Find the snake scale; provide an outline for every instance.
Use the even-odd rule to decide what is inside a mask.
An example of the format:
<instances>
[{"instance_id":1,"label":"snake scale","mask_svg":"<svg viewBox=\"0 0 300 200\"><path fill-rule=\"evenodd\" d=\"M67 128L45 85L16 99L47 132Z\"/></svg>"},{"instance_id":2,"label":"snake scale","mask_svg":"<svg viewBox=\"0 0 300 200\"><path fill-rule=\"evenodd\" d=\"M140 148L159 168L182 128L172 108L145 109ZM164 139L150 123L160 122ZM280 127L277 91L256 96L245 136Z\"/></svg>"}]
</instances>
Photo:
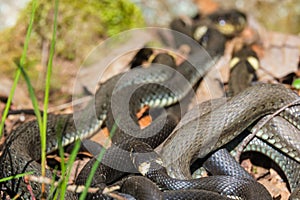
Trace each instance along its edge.
<instances>
[{"instance_id":1,"label":"snake scale","mask_svg":"<svg viewBox=\"0 0 300 200\"><path fill-rule=\"evenodd\" d=\"M279 85L259 85L242 93L228 101L225 106L219 107L215 111L204 114L199 118L190 119L184 118L185 123L176 127L171 136L163 145L161 157L164 165L175 178L190 178L189 165L196 157L203 157L208 153L221 147L233 139L257 119L276 110L286 104L300 97ZM104 83L96 93L95 97L82 112L83 119L82 124L74 124L73 115L50 115L48 123L48 152L54 151L57 147L57 135L61 134L63 144L72 143L75 139L88 137L101 128L111 112L109 106L112 91L121 79L122 74L116 76ZM177 102L187 94L186 88L175 83L182 79L173 76L172 71L162 67L157 66L135 71L137 75L134 80L117 86L116 94L126 94L126 90L134 85L143 84L143 90L149 89L149 96L145 97L139 92L137 96L140 100L138 109L146 104L155 107L162 107L171 105ZM11 176L24 170L40 171L40 165L36 162L41 156L32 146L39 146L37 121L31 121L17 128L8 139L6 148L1 158L1 177ZM210 35L219 34L213 29L208 29L207 34L199 42L205 44L206 49L213 58L212 60L207 57L198 54L194 48L190 56L193 63L184 62L178 70L181 74L191 85L195 85L199 80L212 65L213 61L217 60L223 51L225 40L222 35L218 35L218 40L211 39ZM208 199L228 199L220 194L222 189L216 186L225 183L237 183L236 189L238 194L247 193L248 184L260 191L258 195L266 194L266 200L270 197L264 189L255 183L245 181L244 187L240 187L241 179L233 177L221 176L207 179L210 185L202 189L214 190L218 188L215 192L203 191L202 196L206 194ZM124 193L132 194L132 187L125 187L126 184L133 185L142 182L149 183L149 188L152 183L140 177L123 179ZM183 195L184 191L180 193L171 192L157 193L157 199L179 199L179 195ZM8 184L9 192L15 193L18 188L27 188L21 180L20 185L15 181ZM162 83L170 87L175 84L179 89L172 94L167 89L155 84ZM192 199L197 197L199 191L191 189L186 192ZM36 196L39 195L40 187L37 183L32 186ZM97 118L90 115L95 104ZM209 146L200 152L199 145ZM215 146L208 144L213 140L217 141ZM121 121L126 119L125 115L121 115ZM206 131L211 131L210 135L204 135ZM29 194L24 194L24 198L30 198ZM71 194L68 199L76 199ZM215 127L216 122L223 123ZM152 185L154 191L159 189ZM196 140L185 140L192 137ZM161 63L169 66L171 63ZM249 106L249 100L254 103ZM255 195L248 194L254 199ZM130 183L129 179L136 180ZM122 109L118 110L122 114ZM262 92L257 93L258 89ZM248 105L242 107L239 105ZM217 45L213 44L218 41ZM278 95L280 93L284 96Z\"/></svg>"}]
</instances>

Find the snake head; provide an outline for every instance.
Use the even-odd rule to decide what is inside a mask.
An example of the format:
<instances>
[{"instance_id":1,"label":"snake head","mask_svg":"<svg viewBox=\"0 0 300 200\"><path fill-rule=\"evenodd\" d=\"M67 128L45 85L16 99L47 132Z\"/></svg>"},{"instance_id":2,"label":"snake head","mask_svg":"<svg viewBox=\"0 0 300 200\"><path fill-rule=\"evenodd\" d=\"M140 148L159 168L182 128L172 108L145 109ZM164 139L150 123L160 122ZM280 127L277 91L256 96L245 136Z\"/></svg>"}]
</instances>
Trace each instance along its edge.
<instances>
[{"instance_id":1,"label":"snake head","mask_svg":"<svg viewBox=\"0 0 300 200\"><path fill-rule=\"evenodd\" d=\"M146 143L140 141L136 141L131 143L130 156L134 165L139 172L143 175L145 175L150 171L156 170L162 168L162 161L158 154L153 150L151 146Z\"/></svg>"},{"instance_id":2,"label":"snake head","mask_svg":"<svg viewBox=\"0 0 300 200\"><path fill-rule=\"evenodd\" d=\"M216 29L217 29L228 38L231 38L237 35L243 31L247 24L247 18L245 14L235 9L230 9L228 10L220 10L209 15L206 17L209 19L210 23L214 25Z\"/></svg>"}]
</instances>

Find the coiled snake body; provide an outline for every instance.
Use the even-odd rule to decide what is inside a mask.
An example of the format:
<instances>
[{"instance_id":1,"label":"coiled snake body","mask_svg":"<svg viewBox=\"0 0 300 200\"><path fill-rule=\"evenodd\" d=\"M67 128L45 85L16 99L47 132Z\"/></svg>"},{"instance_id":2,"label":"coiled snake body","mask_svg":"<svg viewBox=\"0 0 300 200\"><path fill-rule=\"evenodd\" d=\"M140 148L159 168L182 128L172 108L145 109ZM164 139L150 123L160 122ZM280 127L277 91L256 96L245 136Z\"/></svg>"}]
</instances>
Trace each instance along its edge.
<instances>
[{"instance_id":1,"label":"coiled snake body","mask_svg":"<svg viewBox=\"0 0 300 200\"><path fill-rule=\"evenodd\" d=\"M265 115L273 112L285 105L300 97L279 85L262 85L256 86L231 99L223 106L218 107L215 111L209 112L198 118L188 119L188 117L183 119L184 123L179 124L175 129L172 134L163 145L161 154L164 165L172 176L178 178L190 178L189 165L195 158L195 154L199 157L203 157L207 154L225 145L236 137L245 129L256 120ZM97 91L95 100L92 100L82 113L83 119L82 123L75 125L71 115L50 115L48 123L48 153L57 147L57 134L61 136L63 144L68 144L73 142L77 138L84 138L97 131L103 124L109 114L109 101L116 84L120 79L122 74L111 79L102 85L101 89ZM40 158L39 152L31 147L40 145L37 121L26 123L15 130L11 135L7 142L7 146L1 158L1 165L0 167L1 177L5 177L19 173L23 171L40 171L40 166L35 161ZM144 87L152 92L146 97L137 95L140 101L138 102L140 107L146 104L152 106L162 107L171 105L176 103L188 93L184 87L178 87L177 93L172 96L164 95L159 96L156 94L166 94L167 89L150 84ZM182 68L178 68L182 77L186 78L191 85L195 85L213 63L212 60L199 54L193 49L191 58L196 69L190 63L184 63ZM163 83L170 87L178 82L174 79L170 79L171 75L157 80L158 75L164 74L165 68L154 67L147 69L152 76L137 76L134 81L130 82L128 87L124 85L115 92L121 94L133 85L139 83L159 83ZM225 40L219 34L219 42L216 49L212 49L208 43L208 50L213 56L213 62L217 59L223 51ZM16 192L19 187L25 190L26 186L21 180L20 185L16 181L8 183L8 188ZM220 184L230 180L239 182L239 179L234 178L216 177L217 182ZM40 191L40 187L37 183L32 186L36 196L38 196ZM270 197L263 188L258 195L266 194L266 199ZM89 114L94 110L95 105L97 117L95 118ZM210 181L212 185L207 187L217 188L217 183ZM120 121L126 120L127 116L121 115ZM31 198L28 194L24 193L24 198ZM165 100L166 96L174 100ZM69 199L76 198L70 194ZM206 180L215 180L213 177ZM120 113L124 110L119 108ZM209 194L217 196L220 194ZM211 145L212 141L216 145ZM51 176L49 171L47 175Z\"/></svg>"}]
</instances>

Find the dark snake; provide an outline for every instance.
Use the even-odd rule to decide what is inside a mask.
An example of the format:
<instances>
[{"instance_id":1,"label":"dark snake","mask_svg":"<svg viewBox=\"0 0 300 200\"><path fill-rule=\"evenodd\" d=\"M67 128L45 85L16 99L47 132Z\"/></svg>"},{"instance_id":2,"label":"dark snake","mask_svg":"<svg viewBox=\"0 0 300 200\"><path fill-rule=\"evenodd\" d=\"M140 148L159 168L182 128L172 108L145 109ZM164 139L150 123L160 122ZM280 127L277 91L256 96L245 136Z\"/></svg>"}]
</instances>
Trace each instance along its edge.
<instances>
[{"instance_id":1,"label":"dark snake","mask_svg":"<svg viewBox=\"0 0 300 200\"><path fill-rule=\"evenodd\" d=\"M256 100L260 101L263 105L265 102L266 101L261 101L263 97ZM123 96L127 93L125 92L124 94L122 93L116 96ZM176 154L179 153L175 151L175 148L171 150L171 152L175 152ZM125 119L122 120L124 121L121 120L122 125L123 123L125 124L127 123L123 120L127 120ZM265 114L270 111L266 110L264 114ZM252 123L255 119L255 118L253 119L250 118L251 121L252 119ZM119 113L122 111L120 110L119 109L117 113ZM269 89L269 88L267 89L261 89L264 91ZM129 132L134 132L134 130L130 130ZM188 169L188 167L183 167L184 169ZM155 88L156 92L159 88ZM137 99L139 98L135 96L135 99ZM185 137L181 137L181 139L179 140L181 140ZM163 178L165 181L166 179L166 177ZM151 98L150 101L148 98L148 102L149 101L151 102ZM253 94L251 92L251 94L249 96ZM258 116L260 115L256 116L256 117L260 117ZM186 129L182 129L180 130L184 130ZM174 171L173 169L170 171ZM163 179L162 178L158 178L161 179ZM156 180L155 180L156 182L158 181ZM276 89L275 92L276 94ZM140 98L142 99L142 97ZM140 100L142 101L144 100ZM157 104L159 104L158 102ZM233 110L235 110L234 108ZM183 141L185 141L184 139ZM170 185L169 183L168 185ZM174 189L173 187L172 189ZM254 198L253 196L252 198Z\"/></svg>"},{"instance_id":2,"label":"dark snake","mask_svg":"<svg viewBox=\"0 0 300 200\"><path fill-rule=\"evenodd\" d=\"M97 131L104 123L107 113L107 107L109 103L109 97L116 84L122 76L122 74L114 77L101 85L103 89L97 91L95 97L80 114L85 117L81 120L82 124L74 124L73 115L50 115L47 126L47 152L49 153L58 148L57 138L57 134L62 133L62 143L65 145L72 143L77 139L89 137L89 136ZM7 146L1 158L2 163L1 167L2 177L10 176L27 170L36 172L40 171L40 165L34 161L40 159L40 152L30 147L33 146L40 146L40 141L38 136L34 138L33 134L37 134L38 127L36 121L32 121L24 124L16 129L7 140ZM127 82L128 85L154 81L158 82L161 80L170 79L174 72L174 70L170 71L165 67L156 66L147 69L143 69L142 73L137 69L134 73L134 79ZM209 69L213 62L207 54L204 56L200 53L200 57L195 53L194 62L206 63L202 65L197 74L200 78ZM12 191L18 191L19 184L9 183L7 188L13 188ZM33 184L33 191L37 192L36 196L39 196L40 187L39 184ZM196 42L194 42L195 49L199 52L203 52L203 49L199 48ZM90 116L94 109L98 112L96 117ZM25 184L21 181L21 188L26 188ZM121 89L127 85L122 85L117 90L123 90ZM187 74L189 73L188 68L186 68ZM214 56L216 60L219 56ZM220 51L222 53L222 47Z\"/></svg>"},{"instance_id":3,"label":"dark snake","mask_svg":"<svg viewBox=\"0 0 300 200\"><path fill-rule=\"evenodd\" d=\"M12 162L15 162L13 169L19 172L24 168L18 164L20 163L24 163L24 160L38 160L40 156L35 152L37 151L30 152L31 149L30 147L33 145L39 145L39 141L33 137L29 137L30 132L30 130L38 130L36 122L30 122L18 128L8 142L11 141L13 146L14 144L16 148L10 148L9 153L12 157ZM72 143L75 139L74 134L79 132L75 128L74 123L70 115L54 115L49 117L49 127L48 125L50 139L48 140L50 145L49 151L56 148L57 144L55 141L57 136L53 136L52 132L57 132L57 130L62 130L67 133L63 138L64 143ZM283 104L284 104L285 97L284 99L279 98L280 104L281 105L277 105L277 103L272 101L269 105L268 103L265 104L269 106L267 111L262 111L258 110L257 112L263 112L263 114L258 114L258 116L254 116L250 117L248 124L252 122L261 115L262 115L275 110ZM98 117L97 121L93 123L89 123L89 128L89 132L93 132L93 130L96 130L101 126L99 122L103 123L106 113L101 113ZM1 166L1 172L6 171L5 176L9 176L14 171L6 165L11 166L10 160L5 162L9 162L9 164ZM90 105L96 104L96 107L101 106L97 110L107 110L105 104L99 104L98 101L101 101L101 98L97 99L96 97L96 102L91 102ZM28 146L27 148L25 147L24 149L30 151L28 152L23 152L22 150L18 150L18 141L22 141L21 144L24 144L24 140ZM106 83L108 86L107 88L112 87L116 81L118 81L118 78L112 79ZM28 170L33 169L35 172L38 168L32 161L27 167ZM168 148L163 148L163 159L166 159L164 155L168 152ZM106 90L99 90L96 95L97 96L102 93L107 94ZM86 133L87 127L83 127L78 130ZM229 139L222 135L227 141L231 139L236 136L228 136ZM172 141L176 139L169 139L166 144L173 143ZM203 76L203 73L208 70L204 68L204 71L200 75L196 73L199 77ZM219 147L224 144L222 141L216 145ZM29 133L24 136L22 136L23 131ZM17 157L21 154L19 153L22 152L21 160ZM196 78L193 82L197 82L200 78ZM19 170L16 170L16 166L20 166ZM188 75L184 75L187 79ZM282 90L282 89L278 89L278 92ZM191 125L183 125L186 127ZM183 129L175 129L179 131ZM143 78L137 80L142 80L143 83ZM229 104L229 105L234 107L234 105ZM191 157L187 159L192 159L192 155ZM250 110L255 108L251 107ZM153 99L156 97L153 95ZM190 161L186 161L185 164ZM191 78L187 80L192 80ZM263 95L262 100L264 100ZM85 135L81 137L86 137ZM19 139L15 139L15 137L18 138ZM191 155L191 153L186 155ZM3 159L3 155L1 158ZM106 89L111 90L112 89ZM38 188L38 186L35 187ZM152 73L155 74L157 73ZM107 87L102 87L105 88Z\"/></svg>"}]
</instances>

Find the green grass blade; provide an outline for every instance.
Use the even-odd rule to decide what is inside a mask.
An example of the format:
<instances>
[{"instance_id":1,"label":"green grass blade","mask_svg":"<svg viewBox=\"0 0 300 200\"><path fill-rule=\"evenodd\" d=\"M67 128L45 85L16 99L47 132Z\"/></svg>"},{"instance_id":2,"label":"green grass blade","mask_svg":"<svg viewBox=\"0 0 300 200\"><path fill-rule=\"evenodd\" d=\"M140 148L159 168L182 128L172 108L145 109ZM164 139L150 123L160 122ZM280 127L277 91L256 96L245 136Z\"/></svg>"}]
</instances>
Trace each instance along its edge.
<instances>
[{"instance_id":1,"label":"green grass blade","mask_svg":"<svg viewBox=\"0 0 300 200\"><path fill-rule=\"evenodd\" d=\"M23 66L24 66L26 58L27 52L31 34L36 11L37 7L37 0L33 0L32 3L32 7L30 19L29 24L27 31L23 49L20 61L20 65ZM2 116L0 127L0 137L2 136L5 120L6 120L11 103L20 77L21 73L20 69L17 69L17 70L12 87L5 107L4 112Z\"/></svg>"},{"instance_id":2,"label":"green grass blade","mask_svg":"<svg viewBox=\"0 0 300 200\"><path fill-rule=\"evenodd\" d=\"M49 191L49 194L47 198L47 200L54 199L57 199L57 195L56 197L55 195L53 199L53 195L55 193L56 189L55 185L53 184L52 183ZM54 183L56 178L56 170L55 168L52 178L52 182Z\"/></svg>"},{"instance_id":3,"label":"green grass blade","mask_svg":"<svg viewBox=\"0 0 300 200\"><path fill-rule=\"evenodd\" d=\"M54 197L53 199L58 199L59 192L61 191L61 183L64 179L64 173L66 170L64 154L64 150L63 148L62 141L63 133L64 133L66 128L68 124L66 118L66 121L59 121L56 125L56 133L58 145L59 155L61 159L60 166L61 164L61 173L62 175L58 183L59 183L57 187L55 187L56 190L53 189L49 194L48 199L52 199L52 197L54 193Z\"/></svg>"},{"instance_id":4,"label":"green grass blade","mask_svg":"<svg viewBox=\"0 0 300 200\"><path fill-rule=\"evenodd\" d=\"M60 199L64 199L68 183L69 178L71 173L72 167L75 161L77 155L80 148L81 141L80 140L76 140L74 147L68 161L67 165L66 170L63 171L62 174L64 178L61 184L60 190L61 189Z\"/></svg>"},{"instance_id":5,"label":"green grass blade","mask_svg":"<svg viewBox=\"0 0 300 200\"><path fill-rule=\"evenodd\" d=\"M55 48L56 40L57 21L58 9L59 1L57 0L55 2L54 16L54 20L52 36L50 51L50 53L47 67L47 71L45 89L44 103L43 122L42 124L43 126L41 133L41 172L42 176L45 176L46 172L46 141L47 123L47 119L49 96L51 78L52 70L52 66ZM43 189L46 185L42 184L42 191L44 191L44 189Z\"/></svg>"},{"instance_id":6,"label":"green grass blade","mask_svg":"<svg viewBox=\"0 0 300 200\"><path fill-rule=\"evenodd\" d=\"M38 124L41 132L42 124L42 120L40 111L38 106L38 102L35 94L34 91L33 87L28 76L22 65L18 63L16 63L24 78L27 85L28 90L32 103L34 110L34 112L37 118Z\"/></svg>"},{"instance_id":7,"label":"green grass blade","mask_svg":"<svg viewBox=\"0 0 300 200\"><path fill-rule=\"evenodd\" d=\"M3 182L5 182L13 179L17 179L23 177L27 175L33 174L33 172L28 172L24 173L18 174L14 176L11 176L3 178L0 179L0 183Z\"/></svg>"},{"instance_id":8,"label":"green grass blade","mask_svg":"<svg viewBox=\"0 0 300 200\"><path fill-rule=\"evenodd\" d=\"M83 192L81 194L79 200L84 200L86 197L88 188L89 188L92 182L92 180L97 169L106 151L106 146L109 144L106 144L110 141L108 139L104 145L104 148L102 148L98 156L97 157L96 161L93 165L88 177L86 181L85 188ZM112 128L110 132L110 138L112 138L115 133L117 129L117 127L116 123L115 123Z\"/></svg>"},{"instance_id":9,"label":"green grass blade","mask_svg":"<svg viewBox=\"0 0 300 200\"><path fill-rule=\"evenodd\" d=\"M68 182L72 168L73 165L77 155L80 148L80 140L76 140L74 147L69 158L68 162L65 168L61 170L61 175L62 173L60 180L58 181L58 185L55 192L54 197L52 198L53 194L53 189L48 198L49 199L59 199L58 198L59 195L60 197L60 199L65 199L65 194L67 190Z\"/></svg>"}]
</instances>

